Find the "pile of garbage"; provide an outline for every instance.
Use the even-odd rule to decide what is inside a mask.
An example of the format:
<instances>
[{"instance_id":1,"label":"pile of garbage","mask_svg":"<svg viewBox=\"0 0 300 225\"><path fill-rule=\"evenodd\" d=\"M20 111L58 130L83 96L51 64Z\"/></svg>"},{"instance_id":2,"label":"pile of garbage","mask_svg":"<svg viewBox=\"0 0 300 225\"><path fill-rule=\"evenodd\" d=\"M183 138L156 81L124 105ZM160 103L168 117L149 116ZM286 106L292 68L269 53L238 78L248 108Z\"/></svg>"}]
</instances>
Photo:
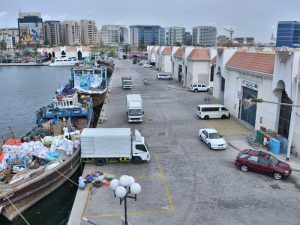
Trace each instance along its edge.
<instances>
[{"instance_id":1,"label":"pile of garbage","mask_svg":"<svg viewBox=\"0 0 300 225\"><path fill-rule=\"evenodd\" d=\"M64 152L66 156L71 156L76 149L79 148L80 144L79 137L80 139L79 131L72 134L67 138L62 135L54 136L46 136L42 139L38 141L27 141L23 142L19 139L10 139L5 142L2 147L0 151L1 158L0 163L0 172L8 168L12 164L16 164L25 168L29 167L30 159L35 158L44 159L50 161L61 155L59 152Z\"/></svg>"},{"instance_id":2,"label":"pile of garbage","mask_svg":"<svg viewBox=\"0 0 300 225\"><path fill-rule=\"evenodd\" d=\"M110 182L110 181L114 179L114 176L110 174L105 174L99 171L94 172L90 171L86 176L80 176L78 181L78 185L80 189L85 189L87 185L87 184L91 184L96 188L109 186Z\"/></svg>"}]
</instances>

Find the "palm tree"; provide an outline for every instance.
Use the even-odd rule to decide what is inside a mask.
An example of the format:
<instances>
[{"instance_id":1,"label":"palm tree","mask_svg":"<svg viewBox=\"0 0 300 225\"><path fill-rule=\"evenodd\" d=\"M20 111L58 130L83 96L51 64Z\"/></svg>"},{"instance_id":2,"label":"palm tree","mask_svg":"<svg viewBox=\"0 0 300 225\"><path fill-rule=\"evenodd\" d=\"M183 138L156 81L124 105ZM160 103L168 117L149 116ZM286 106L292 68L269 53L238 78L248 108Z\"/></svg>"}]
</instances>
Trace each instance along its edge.
<instances>
[{"instance_id":1,"label":"palm tree","mask_svg":"<svg viewBox=\"0 0 300 225\"><path fill-rule=\"evenodd\" d=\"M36 48L33 48L33 55L35 59L35 61L37 61L37 57L39 53L38 51L38 47L34 47Z\"/></svg>"},{"instance_id":2,"label":"palm tree","mask_svg":"<svg viewBox=\"0 0 300 225\"><path fill-rule=\"evenodd\" d=\"M31 54L31 52L27 49L25 49L23 53L25 57L25 61L27 62L28 55L29 57Z\"/></svg>"}]
</instances>

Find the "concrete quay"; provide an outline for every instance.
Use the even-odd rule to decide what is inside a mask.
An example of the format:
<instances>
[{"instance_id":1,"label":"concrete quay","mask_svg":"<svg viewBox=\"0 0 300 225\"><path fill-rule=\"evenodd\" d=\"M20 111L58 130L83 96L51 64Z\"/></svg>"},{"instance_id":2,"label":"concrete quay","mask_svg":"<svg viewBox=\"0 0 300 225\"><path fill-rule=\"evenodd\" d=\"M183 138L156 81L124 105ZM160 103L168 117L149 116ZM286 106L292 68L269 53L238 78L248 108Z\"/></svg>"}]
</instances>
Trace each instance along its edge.
<instances>
[{"instance_id":1,"label":"concrete quay","mask_svg":"<svg viewBox=\"0 0 300 225\"><path fill-rule=\"evenodd\" d=\"M299 173L295 171L289 178L282 181L276 181L271 177L253 172L243 173L234 164L235 157L244 143L245 135L252 132L234 119L224 120L200 120L195 113L197 105L205 102L205 97L210 97L209 93L193 93L183 88L175 81L156 80L157 70L142 67L129 61L117 60L115 69L107 96L100 117L98 127L128 127L140 129L147 140L150 150L151 158L150 162L139 165L134 165L130 163L111 163L101 167L90 164L86 165L83 172L83 177L90 171L101 171L106 174L118 178L124 174L132 176L141 184L142 190L136 202L132 199L127 199L128 219L131 225L183 225L222 224L226 225L253 224L299 224L300 180ZM124 205L120 205L119 199L115 198L112 191L107 187L96 188L89 185L85 190L78 190L68 224L73 225L83 225L92 224L111 225L122 224L121 219L124 215ZM126 95L130 93L137 93L142 95L145 111L144 123L132 124L127 123L126 106ZM216 128L230 144L225 151L212 151L198 138L198 130L205 127ZM133 80L133 90L122 90L121 85L121 76L130 74ZM150 80L151 85L143 85L144 79ZM89 222L81 218L87 218Z\"/></svg>"}]
</instances>

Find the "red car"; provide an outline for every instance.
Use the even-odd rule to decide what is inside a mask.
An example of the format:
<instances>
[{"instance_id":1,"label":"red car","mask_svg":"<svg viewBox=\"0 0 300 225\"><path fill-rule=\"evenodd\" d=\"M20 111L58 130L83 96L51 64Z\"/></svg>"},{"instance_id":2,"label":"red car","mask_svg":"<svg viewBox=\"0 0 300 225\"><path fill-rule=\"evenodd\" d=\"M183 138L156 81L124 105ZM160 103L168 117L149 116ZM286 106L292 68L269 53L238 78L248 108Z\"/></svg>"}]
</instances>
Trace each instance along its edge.
<instances>
[{"instance_id":1,"label":"red car","mask_svg":"<svg viewBox=\"0 0 300 225\"><path fill-rule=\"evenodd\" d=\"M277 180L281 180L283 177L287 177L291 174L292 170L288 164L279 160L272 155L265 152L250 149L246 149L246 150L241 151L236 158L235 163L239 168L240 166L241 171L246 172L250 170L271 175Z\"/></svg>"}]
</instances>

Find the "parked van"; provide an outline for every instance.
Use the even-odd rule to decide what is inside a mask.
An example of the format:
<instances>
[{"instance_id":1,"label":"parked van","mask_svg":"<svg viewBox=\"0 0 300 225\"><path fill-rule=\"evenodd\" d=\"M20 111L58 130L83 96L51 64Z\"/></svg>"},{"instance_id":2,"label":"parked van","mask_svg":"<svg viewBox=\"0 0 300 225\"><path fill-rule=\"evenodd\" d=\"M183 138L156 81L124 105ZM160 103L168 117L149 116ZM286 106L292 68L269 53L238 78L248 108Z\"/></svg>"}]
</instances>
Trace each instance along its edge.
<instances>
[{"instance_id":1,"label":"parked van","mask_svg":"<svg viewBox=\"0 0 300 225\"><path fill-rule=\"evenodd\" d=\"M203 119L216 118L223 118L221 119L229 118L230 116L230 114L227 108L226 109L223 105L215 104L211 104L209 105L199 105L197 106L197 110L196 112L199 117Z\"/></svg>"},{"instance_id":2,"label":"parked van","mask_svg":"<svg viewBox=\"0 0 300 225\"><path fill-rule=\"evenodd\" d=\"M160 73L157 75L157 79L162 80L172 80L173 78L172 79L172 74L170 73Z\"/></svg>"}]
</instances>

